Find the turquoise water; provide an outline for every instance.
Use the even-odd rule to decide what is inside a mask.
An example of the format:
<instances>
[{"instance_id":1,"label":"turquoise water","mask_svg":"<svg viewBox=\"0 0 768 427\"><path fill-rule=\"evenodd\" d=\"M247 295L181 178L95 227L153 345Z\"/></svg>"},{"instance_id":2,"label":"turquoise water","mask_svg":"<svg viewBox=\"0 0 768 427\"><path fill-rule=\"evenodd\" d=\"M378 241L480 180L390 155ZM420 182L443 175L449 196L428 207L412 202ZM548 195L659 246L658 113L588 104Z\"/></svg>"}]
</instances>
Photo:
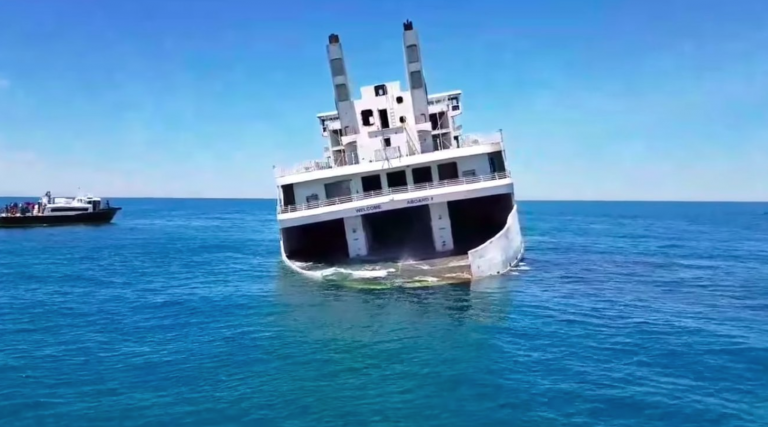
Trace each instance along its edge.
<instances>
[{"instance_id":1,"label":"turquoise water","mask_svg":"<svg viewBox=\"0 0 768 427\"><path fill-rule=\"evenodd\" d=\"M331 283L311 283L281 267L273 201L113 200L124 207L113 226L0 230L0 426L366 426L768 426L768 204L664 203L520 203L528 251L525 268L512 275L473 283L420 289L362 289Z\"/></svg>"}]
</instances>

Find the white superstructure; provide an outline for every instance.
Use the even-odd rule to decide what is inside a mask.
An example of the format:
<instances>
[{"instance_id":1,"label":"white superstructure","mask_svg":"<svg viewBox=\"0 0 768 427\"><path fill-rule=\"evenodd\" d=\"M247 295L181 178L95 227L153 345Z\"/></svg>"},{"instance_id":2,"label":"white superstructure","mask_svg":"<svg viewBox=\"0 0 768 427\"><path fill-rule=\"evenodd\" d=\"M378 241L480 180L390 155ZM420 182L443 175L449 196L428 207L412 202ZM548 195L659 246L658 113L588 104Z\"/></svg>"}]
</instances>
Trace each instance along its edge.
<instances>
[{"instance_id":1,"label":"white superstructure","mask_svg":"<svg viewBox=\"0 0 768 427\"><path fill-rule=\"evenodd\" d=\"M0 216L16 216L25 214L39 216L59 216L76 215L84 213L92 213L102 209L101 203L101 199L90 194L80 195L73 197L54 197L48 192L35 203L30 203L14 204L13 211L11 214L11 204L0 210Z\"/></svg>"},{"instance_id":2,"label":"white superstructure","mask_svg":"<svg viewBox=\"0 0 768 427\"><path fill-rule=\"evenodd\" d=\"M362 87L360 99L354 99L339 35L330 34L327 50L337 110L317 115L321 131L327 142L324 159L305 162L291 168L275 168L278 191L278 216L284 260L298 270L294 261L328 261L397 259L406 256L423 258L469 254L473 275L493 274L505 270L520 259L523 250L514 199L513 181L507 168L501 131L480 135L464 134L458 120L463 111L460 90L428 95L418 35L411 22L403 24L403 39L408 85L405 91L397 81ZM490 249L502 253L491 256Z\"/></svg>"}]
</instances>

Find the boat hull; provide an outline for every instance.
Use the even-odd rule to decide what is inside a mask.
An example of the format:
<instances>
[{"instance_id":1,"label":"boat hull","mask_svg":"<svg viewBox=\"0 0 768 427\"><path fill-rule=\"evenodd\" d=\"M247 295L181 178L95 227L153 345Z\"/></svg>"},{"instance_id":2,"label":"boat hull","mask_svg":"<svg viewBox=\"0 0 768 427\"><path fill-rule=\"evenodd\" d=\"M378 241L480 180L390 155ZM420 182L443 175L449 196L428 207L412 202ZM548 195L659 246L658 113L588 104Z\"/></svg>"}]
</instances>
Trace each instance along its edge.
<instances>
[{"instance_id":1,"label":"boat hull","mask_svg":"<svg viewBox=\"0 0 768 427\"><path fill-rule=\"evenodd\" d=\"M434 274L441 275L438 271L442 270L442 274L441 281L448 283L458 279L465 280L475 280L485 277L504 274L517 266L523 258L525 249L524 242L519 221L517 204L516 203L507 218L505 226L501 231L483 244L473 249L463 256L464 262L459 262L458 257L453 256L444 258L449 262L448 267L464 264L464 274L459 274L452 269L446 269L445 265L431 267L429 271L425 271L423 275ZM349 280L386 279L405 279L401 266L396 269L384 268L372 270L368 269L363 270L351 268L347 266L337 266L319 270L306 268L303 264L292 260L287 257L283 243L281 238L281 259L290 269L307 277L318 280L345 278Z\"/></svg>"},{"instance_id":2,"label":"boat hull","mask_svg":"<svg viewBox=\"0 0 768 427\"><path fill-rule=\"evenodd\" d=\"M102 209L94 212L89 212L70 215L36 215L0 217L0 228L21 227L56 226L73 225L94 225L110 223L121 208L115 207Z\"/></svg>"}]
</instances>

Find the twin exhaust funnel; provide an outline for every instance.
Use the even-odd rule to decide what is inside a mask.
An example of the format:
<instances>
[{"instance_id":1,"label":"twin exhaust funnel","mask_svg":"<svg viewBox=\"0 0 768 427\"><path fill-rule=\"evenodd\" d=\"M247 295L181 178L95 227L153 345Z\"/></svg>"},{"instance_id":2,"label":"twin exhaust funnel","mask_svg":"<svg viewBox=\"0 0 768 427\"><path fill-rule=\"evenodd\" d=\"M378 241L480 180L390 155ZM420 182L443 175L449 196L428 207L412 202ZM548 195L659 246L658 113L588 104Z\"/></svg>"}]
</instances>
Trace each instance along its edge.
<instances>
[{"instance_id":1,"label":"twin exhaust funnel","mask_svg":"<svg viewBox=\"0 0 768 427\"><path fill-rule=\"evenodd\" d=\"M347 136L357 135L360 130L354 104L351 94L350 83L340 38L337 34L329 34L328 39L327 52L334 91L335 104L339 117L342 133L342 137ZM423 74L423 65L418 35L411 21L407 20L403 25L403 39L409 87L411 96L416 124L428 123L429 116L427 98L427 89Z\"/></svg>"}]
</instances>

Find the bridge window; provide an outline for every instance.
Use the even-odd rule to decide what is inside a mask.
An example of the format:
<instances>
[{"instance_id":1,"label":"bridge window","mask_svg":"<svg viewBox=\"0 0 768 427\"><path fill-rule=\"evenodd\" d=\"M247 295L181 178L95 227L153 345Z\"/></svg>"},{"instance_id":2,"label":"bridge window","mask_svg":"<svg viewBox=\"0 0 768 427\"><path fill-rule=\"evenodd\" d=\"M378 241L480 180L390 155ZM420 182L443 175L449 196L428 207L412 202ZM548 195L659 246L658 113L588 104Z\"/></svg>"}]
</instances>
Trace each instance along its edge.
<instances>
[{"instance_id":1,"label":"bridge window","mask_svg":"<svg viewBox=\"0 0 768 427\"><path fill-rule=\"evenodd\" d=\"M377 97L382 96L386 96L387 94L387 88L385 84L380 84L382 85L376 85L374 88L375 96Z\"/></svg>"},{"instance_id":2,"label":"bridge window","mask_svg":"<svg viewBox=\"0 0 768 427\"><path fill-rule=\"evenodd\" d=\"M388 111L385 109L380 109L379 112L379 116L381 127L381 129L388 129L390 126L388 115Z\"/></svg>"},{"instance_id":3,"label":"bridge window","mask_svg":"<svg viewBox=\"0 0 768 427\"><path fill-rule=\"evenodd\" d=\"M374 123L373 118L374 114L372 110L371 109L361 110L361 118L364 126L372 126Z\"/></svg>"}]
</instances>

